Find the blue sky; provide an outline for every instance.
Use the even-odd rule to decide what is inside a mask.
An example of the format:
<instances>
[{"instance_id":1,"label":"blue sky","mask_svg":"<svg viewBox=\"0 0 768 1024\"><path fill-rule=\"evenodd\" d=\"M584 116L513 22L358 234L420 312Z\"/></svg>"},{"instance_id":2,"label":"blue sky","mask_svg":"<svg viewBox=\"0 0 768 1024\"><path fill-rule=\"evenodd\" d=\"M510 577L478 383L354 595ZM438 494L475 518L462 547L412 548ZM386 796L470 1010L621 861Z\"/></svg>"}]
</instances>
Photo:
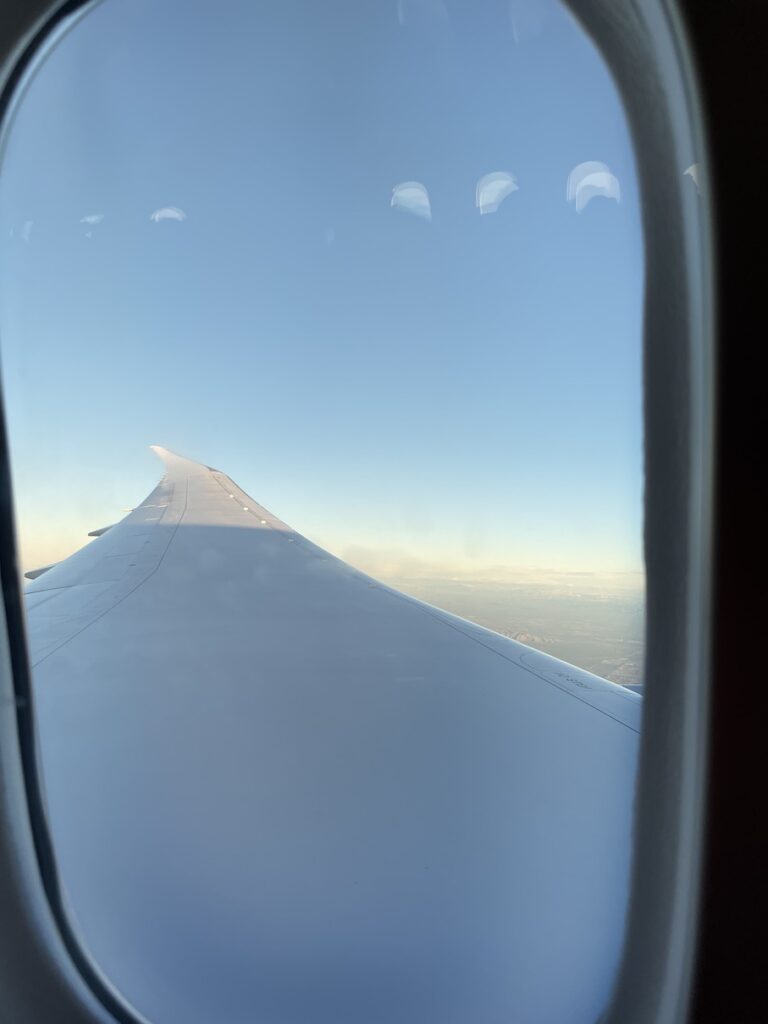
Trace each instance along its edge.
<instances>
[{"instance_id":1,"label":"blue sky","mask_svg":"<svg viewBox=\"0 0 768 1024\"><path fill-rule=\"evenodd\" d=\"M147 446L155 442L219 468L292 526L373 573L410 559L437 573L484 571L493 566L634 572L642 568L641 339L642 247L637 186L628 129L614 85L588 38L558 4L497 0L356 0L204 3L104 0L66 35L42 63L21 102L3 153L0 199L0 336L24 567L63 557L149 492L161 469ZM568 173L583 161L602 161L620 183L621 201L598 195L579 212L565 199ZM474 202L477 179L495 170L510 172L518 186L493 213L481 216ZM431 221L389 205L395 186L419 181L429 193ZM149 218L164 206L184 211L185 220Z\"/></svg>"}]
</instances>

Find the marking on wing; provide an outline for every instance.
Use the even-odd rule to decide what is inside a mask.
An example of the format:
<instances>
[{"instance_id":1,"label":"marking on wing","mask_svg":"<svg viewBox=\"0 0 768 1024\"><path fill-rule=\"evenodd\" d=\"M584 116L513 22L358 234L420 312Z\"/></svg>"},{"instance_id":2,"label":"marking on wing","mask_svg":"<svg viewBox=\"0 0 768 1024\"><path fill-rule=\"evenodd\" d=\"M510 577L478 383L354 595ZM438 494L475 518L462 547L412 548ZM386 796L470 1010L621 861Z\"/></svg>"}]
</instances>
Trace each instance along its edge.
<instances>
[{"instance_id":1,"label":"marking on wing","mask_svg":"<svg viewBox=\"0 0 768 1024\"><path fill-rule=\"evenodd\" d=\"M168 532L167 538L152 566L122 592L113 586L125 577L128 569L137 567L135 562L122 562L122 575L95 580L89 577L111 571L100 567L109 559L108 555L88 571L88 579L65 587L57 588L61 593L82 593L82 587L100 583L106 584L105 590L98 594L83 607L78 615L67 614L60 617L54 614L39 622L39 628L35 629L35 622L30 623L30 646L34 649L37 644L37 657L33 657L31 662L33 667L40 664L122 603L158 571L187 510L189 481L185 480L183 505L176 521ZM88 605L94 603L109 590L113 590L113 598L105 606L88 614ZM39 634L55 632L58 625L61 635L43 643ZM167 486L165 477L159 487ZM140 513L144 506L139 506L135 511ZM39 605L32 605L31 609L36 610ZM172 508L173 503L169 503L168 508ZM126 558L131 556L115 556Z\"/></svg>"}]
</instances>

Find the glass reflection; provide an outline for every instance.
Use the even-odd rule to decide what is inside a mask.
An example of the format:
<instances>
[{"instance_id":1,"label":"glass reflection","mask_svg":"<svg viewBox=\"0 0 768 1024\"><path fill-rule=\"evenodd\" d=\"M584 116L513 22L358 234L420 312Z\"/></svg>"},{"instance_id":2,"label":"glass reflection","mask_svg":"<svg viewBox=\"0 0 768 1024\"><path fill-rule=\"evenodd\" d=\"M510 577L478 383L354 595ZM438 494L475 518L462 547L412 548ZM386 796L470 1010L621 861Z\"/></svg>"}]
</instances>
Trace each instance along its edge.
<instances>
[{"instance_id":1,"label":"glass reflection","mask_svg":"<svg viewBox=\"0 0 768 1024\"><path fill-rule=\"evenodd\" d=\"M597 161L586 161L573 168L569 175L567 185L567 200L574 203L577 212L581 212L594 197L603 197L620 202L620 188L618 180L610 171L606 165Z\"/></svg>"},{"instance_id":2,"label":"glass reflection","mask_svg":"<svg viewBox=\"0 0 768 1024\"><path fill-rule=\"evenodd\" d=\"M155 210L150 215L150 220L156 223L166 220L179 221L185 221L188 215L182 210L176 207L164 207Z\"/></svg>"},{"instance_id":3,"label":"glass reflection","mask_svg":"<svg viewBox=\"0 0 768 1024\"><path fill-rule=\"evenodd\" d=\"M691 178L695 186L698 193L700 193L699 174L699 163L694 163L687 168L683 173Z\"/></svg>"},{"instance_id":4,"label":"glass reflection","mask_svg":"<svg viewBox=\"0 0 768 1024\"><path fill-rule=\"evenodd\" d=\"M395 208L405 211L428 221L432 220L431 206L428 192L425 186L419 182L411 181L398 184L393 190L390 205Z\"/></svg>"},{"instance_id":5,"label":"glass reflection","mask_svg":"<svg viewBox=\"0 0 768 1024\"><path fill-rule=\"evenodd\" d=\"M503 171L497 171L484 175L478 182L476 188L476 205L481 215L496 212L506 197L519 188L513 174Z\"/></svg>"}]
</instances>

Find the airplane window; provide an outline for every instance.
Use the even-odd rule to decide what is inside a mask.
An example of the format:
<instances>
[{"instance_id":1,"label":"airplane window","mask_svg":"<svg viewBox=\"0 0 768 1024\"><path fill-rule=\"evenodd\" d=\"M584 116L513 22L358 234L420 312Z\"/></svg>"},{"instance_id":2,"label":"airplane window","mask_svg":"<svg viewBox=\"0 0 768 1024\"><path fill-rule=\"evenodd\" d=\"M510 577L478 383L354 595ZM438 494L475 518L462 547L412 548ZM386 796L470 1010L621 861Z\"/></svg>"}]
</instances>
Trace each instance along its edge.
<instances>
[{"instance_id":1,"label":"airplane window","mask_svg":"<svg viewBox=\"0 0 768 1024\"><path fill-rule=\"evenodd\" d=\"M68 917L81 945L123 1000L154 1024L219 1022L594 1022L606 1007L621 955L630 868L632 809L643 678L642 431L641 374L643 247L632 142L617 91L593 44L562 4L553 0L297 0L188 5L180 0L103 0L56 37L25 82L2 151L0 195L0 344L46 808Z\"/></svg>"}]
</instances>

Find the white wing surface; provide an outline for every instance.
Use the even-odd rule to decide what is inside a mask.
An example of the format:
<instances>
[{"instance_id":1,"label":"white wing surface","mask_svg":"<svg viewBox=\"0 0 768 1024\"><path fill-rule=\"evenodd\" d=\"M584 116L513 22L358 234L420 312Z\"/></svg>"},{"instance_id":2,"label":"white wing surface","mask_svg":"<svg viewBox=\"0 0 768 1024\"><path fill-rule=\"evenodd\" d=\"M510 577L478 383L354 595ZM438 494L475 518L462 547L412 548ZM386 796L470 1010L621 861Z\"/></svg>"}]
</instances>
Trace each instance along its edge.
<instances>
[{"instance_id":1,"label":"white wing surface","mask_svg":"<svg viewBox=\"0 0 768 1024\"><path fill-rule=\"evenodd\" d=\"M379 584L306 540L251 499L223 473L157 448L167 474L144 503L86 547L37 578L27 588L28 628L49 816L63 884L81 942L111 982L152 1024L389 1024L594 1023L606 1004L620 954L627 897L633 795L641 699L637 695Z\"/></svg>"}]
</instances>

